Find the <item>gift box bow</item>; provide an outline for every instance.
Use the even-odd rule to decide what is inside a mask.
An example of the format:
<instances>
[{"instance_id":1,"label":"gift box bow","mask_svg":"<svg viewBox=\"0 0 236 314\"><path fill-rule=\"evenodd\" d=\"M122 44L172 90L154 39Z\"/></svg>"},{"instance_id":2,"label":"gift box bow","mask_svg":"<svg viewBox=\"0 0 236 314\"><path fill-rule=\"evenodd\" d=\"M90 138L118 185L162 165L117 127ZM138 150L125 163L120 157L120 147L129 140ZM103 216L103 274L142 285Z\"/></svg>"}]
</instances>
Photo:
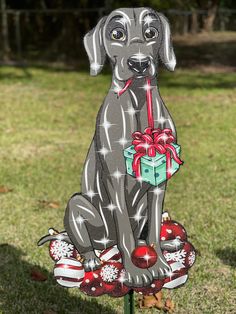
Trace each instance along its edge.
<instances>
[{"instance_id":1,"label":"gift box bow","mask_svg":"<svg viewBox=\"0 0 236 314\"><path fill-rule=\"evenodd\" d=\"M153 129L149 127L144 130L144 133L137 131L132 134L133 139L132 143L136 152L133 159L132 168L137 178L141 178L141 168L140 163L143 156L147 155L150 157L155 157L157 152L160 154L166 154L166 171L167 179L171 178L171 157L180 165L184 163L178 156L175 148L170 144L175 142L175 138L172 133L172 130L168 128L162 130L159 128Z\"/></svg>"}]
</instances>

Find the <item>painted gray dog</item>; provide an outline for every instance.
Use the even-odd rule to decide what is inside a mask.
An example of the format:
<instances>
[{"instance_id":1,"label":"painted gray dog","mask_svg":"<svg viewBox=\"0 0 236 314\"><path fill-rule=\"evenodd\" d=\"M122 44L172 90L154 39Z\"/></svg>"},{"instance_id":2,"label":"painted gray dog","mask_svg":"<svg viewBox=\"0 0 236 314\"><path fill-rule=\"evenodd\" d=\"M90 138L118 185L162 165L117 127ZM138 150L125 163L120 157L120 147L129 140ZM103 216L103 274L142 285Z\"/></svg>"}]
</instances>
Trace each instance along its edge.
<instances>
[{"instance_id":1,"label":"painted gray dog","mask_svg":"<svg viewBox=\"0 0 236 314\"><path fill-rule=\"evenodd\" d=\"M94 76L100 73L107 55L110 61L113 73L111 87L99 111L96 122L96 129L85 163L82 178L81 194L76 194L69 200L64 219L65 228L70 238L78 250L85 257L84 266L88 270L100 267L100 261L94 253L95 248L100 250L116 244L121 252L126 273L127 284L133 286L148 286L154 278L162 278L170 271L169 267L162 254L160 246L160 231L163 205L166 183L154 187L131 176L126 173L123 149L131 145L133 132L138 130L142 132L147 126L146 91L147 90L146 77L151 79L153 110L155 121L155 127L170 128L176 139L176 131L173 121L160 96L156 79L159 61L163 63L169 71L173 71L176 63L171 41L169 24L166 18L161 14L149 8L125 8L115 10L99 21L96 27L87 34L84 39L84 45L90 61L90 74ZM143 240L148 244L154 244L158 255L158 262L149 269L142 269L135 267L131 261L131 253L142 241ZM118 94L125 84L132 77L132 83L126 91L118 98ZM145 224L147 232L143 232Z\"/></svg>"}]
</instances>

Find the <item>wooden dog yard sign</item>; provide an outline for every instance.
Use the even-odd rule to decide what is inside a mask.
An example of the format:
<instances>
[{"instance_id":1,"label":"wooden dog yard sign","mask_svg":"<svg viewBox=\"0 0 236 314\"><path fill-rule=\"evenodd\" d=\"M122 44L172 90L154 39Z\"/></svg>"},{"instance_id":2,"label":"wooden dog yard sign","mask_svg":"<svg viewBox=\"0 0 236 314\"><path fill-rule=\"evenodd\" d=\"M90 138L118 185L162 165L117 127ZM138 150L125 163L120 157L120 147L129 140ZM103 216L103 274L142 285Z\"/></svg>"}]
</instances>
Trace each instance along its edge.
<instances>
[{"instance_id":1,"label":"wooden dog yard sign","mask_svg":"<svg viewBox=\"0 0 236 314\"><path fill-rule=\"evenodd\" d=\"M55 262L54 275L59 285L67 287L76 287L88 295L95 296L106 294L113 297L121 297L133 291L149 296L155 295L163 289L172 289L182 286L187 281L189 268L195 263L195 249L188 240L186 231L182 225L170 218L167 212L163 212L163 205L167 182L179 169L182 163L175 125L160 95L156 79L160 62L170 71L174 71L176 60L172 45L169 24L164 15L149 8L123 8L115 10L100 20L95 28L84 36L84 45L90 61L90 74L94 76L101 72L106 58L110 61L112 69L112 80L111 87L97 115L95 133L84 164L81 192L73 195L69 201L65 213L64 221L65 231L58 232L51 228L48 234L39 241L39 245L49 241L50 255Z\"/></svg>"}]
</instances>

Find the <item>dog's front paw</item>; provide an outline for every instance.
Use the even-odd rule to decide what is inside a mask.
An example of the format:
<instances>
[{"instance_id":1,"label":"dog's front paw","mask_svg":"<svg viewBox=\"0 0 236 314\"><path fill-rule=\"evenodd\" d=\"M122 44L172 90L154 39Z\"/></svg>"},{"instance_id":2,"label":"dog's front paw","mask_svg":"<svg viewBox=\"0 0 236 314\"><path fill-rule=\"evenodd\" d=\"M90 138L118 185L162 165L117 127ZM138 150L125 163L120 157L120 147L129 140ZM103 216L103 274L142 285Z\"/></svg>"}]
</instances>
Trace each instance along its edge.
<instances>
[{"instance_id":1,"label":"dog's front paw","mask_svg":"<svg viewBox=\"0 0 236 314\"><path fill-rule=\"evenodd\" d=\"M141 269L135 266L131 265L127 267L125 267L125 275L124 280L125 278L124 284L131 287L141 287L148 286L152 283L153 279L153 277L150 272L146 269Z\"/></svg>"},{"instance_id":2,"label":"dog's front paw","mask_svg":"<svg viewBox=\"0 0 236 314\"><path fill-rule=\"evenodd\" d=\"M155 265L151 267L148 269L152 275L154 279L162 279L168 277L171 272L171 269L167 262L165 260L163 256L159 255L158 254L158 259Z\"/></svg>"},{"instance_id":3,"label":"dog's front paw","mask_svg":"<svg viewBox=\"0 0 236 314\"><path fill-rule=\"evenodd\" d=\"M91 251L84 254L83 255L83 263L84 269L86 272L93 271L100 268L102 263L101 264L101 260L95 255L94 251Z\"/></svg>"}]
</instances>

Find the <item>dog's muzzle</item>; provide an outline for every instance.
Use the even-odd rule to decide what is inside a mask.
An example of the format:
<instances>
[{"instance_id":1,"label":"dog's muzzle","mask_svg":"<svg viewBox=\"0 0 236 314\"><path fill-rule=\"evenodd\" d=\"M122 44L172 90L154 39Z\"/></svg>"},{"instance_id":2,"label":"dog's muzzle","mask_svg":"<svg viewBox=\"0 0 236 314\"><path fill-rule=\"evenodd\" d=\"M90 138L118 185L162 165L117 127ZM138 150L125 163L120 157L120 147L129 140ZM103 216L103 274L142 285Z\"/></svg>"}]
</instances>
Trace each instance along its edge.
<instances>
[{"instance_id":1,"label":"dog's muzzle","mask_svg":"<svg viewBox=\"0 0 236 314\"><path fill-rule=\"evenodd\" d=\"M150 59L149 57L139 58L135 57L137 56L132 56L127 60L128 66L130 69L131 70L138 73L139 74L144 74L144 73L148 68L150 64Z\"/></svg>"}]
</instances>

